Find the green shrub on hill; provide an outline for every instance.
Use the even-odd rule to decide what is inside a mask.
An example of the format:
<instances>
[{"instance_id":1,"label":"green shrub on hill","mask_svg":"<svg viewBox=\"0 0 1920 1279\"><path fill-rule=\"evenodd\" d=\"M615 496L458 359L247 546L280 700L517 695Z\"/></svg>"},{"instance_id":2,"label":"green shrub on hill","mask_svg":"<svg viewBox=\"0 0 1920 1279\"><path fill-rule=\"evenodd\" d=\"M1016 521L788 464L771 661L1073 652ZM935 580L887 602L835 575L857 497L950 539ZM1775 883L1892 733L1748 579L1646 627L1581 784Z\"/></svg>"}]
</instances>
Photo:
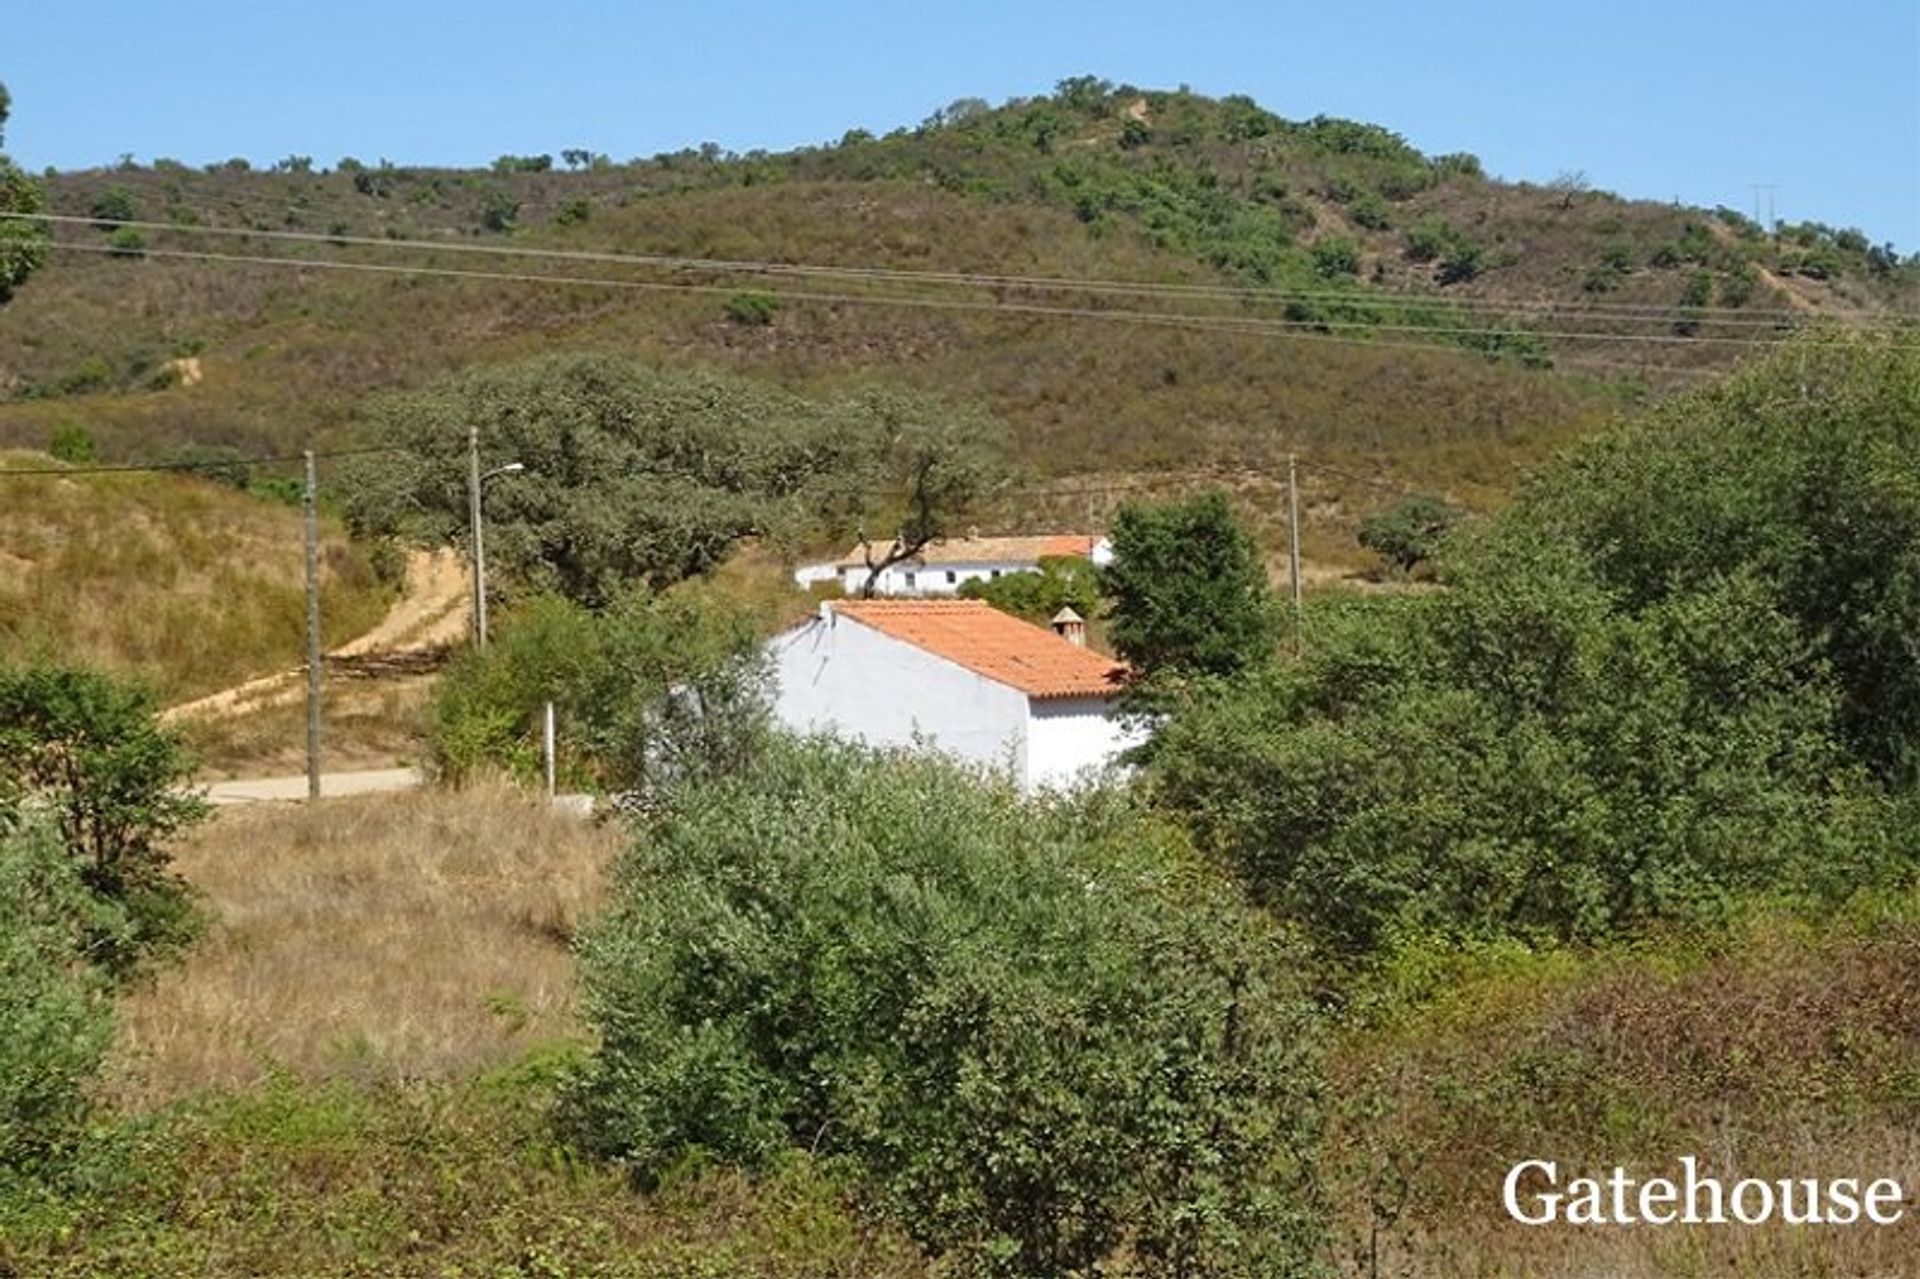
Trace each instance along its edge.
<instances>
[{"instance_id":1,"label":"green shrub on hill","mask_svg":"<svg viewBox=\"0 0 1920 1279\"><path fill-rule=\"evenodd\" d=\"M1461 518L1461 510L1435 495L1415 494L1371 515L1361 522L1357 538L1362 546L1380 555L1400 573L1409 573L1435 556L1447 534Z\"/></svg>"},{"instance_id":2,"label":"green shrub on hill","mask_svg":"<svg viewBox=\"0 0 1920 1279\"><path fill-rule=\"evenodd\" d=\"M781 748L739 774L676 793L668 807L638 827L634 850L618 865L613 910L583 941L587 1013L601 1044L574 1093L573 1114L594 1147L654 1177L696 1153L757 1166L794 1147L848 1162L881 1205L920 1243L974 1274L1048 1276L1085 1273L1124 1247L1133 1274L1285 1275L1307 1272L1314 1240L1303 1178L1312 1114L1308 1021L1267 924L1189 857L1178 838L1115 794L1036 802L941 761L818 743Z\"/></svg>"}]
</instances>

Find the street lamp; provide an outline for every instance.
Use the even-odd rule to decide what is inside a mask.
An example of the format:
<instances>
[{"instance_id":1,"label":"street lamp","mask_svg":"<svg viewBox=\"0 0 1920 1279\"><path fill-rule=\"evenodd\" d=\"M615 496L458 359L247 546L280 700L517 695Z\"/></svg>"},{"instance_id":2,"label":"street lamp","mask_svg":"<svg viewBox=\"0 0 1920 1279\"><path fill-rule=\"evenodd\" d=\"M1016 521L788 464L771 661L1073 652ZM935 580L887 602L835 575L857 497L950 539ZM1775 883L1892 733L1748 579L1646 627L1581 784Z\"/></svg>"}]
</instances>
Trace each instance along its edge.
<instances>
[{"instance_id":1,"label":"street lamp","mask_svg":"<svg viewBox=\"0 0 1920 1279\"><path fill-rule=\"evenodd\" d=\"M499 477L524 471L524 465L516 460L482 474L479 464L478 427L473 425L469 432L469 498L472 551L475 638L477 648L485 650L488 634L482 511L482 491L486 482Z\"/></svg>"}]
</instances>

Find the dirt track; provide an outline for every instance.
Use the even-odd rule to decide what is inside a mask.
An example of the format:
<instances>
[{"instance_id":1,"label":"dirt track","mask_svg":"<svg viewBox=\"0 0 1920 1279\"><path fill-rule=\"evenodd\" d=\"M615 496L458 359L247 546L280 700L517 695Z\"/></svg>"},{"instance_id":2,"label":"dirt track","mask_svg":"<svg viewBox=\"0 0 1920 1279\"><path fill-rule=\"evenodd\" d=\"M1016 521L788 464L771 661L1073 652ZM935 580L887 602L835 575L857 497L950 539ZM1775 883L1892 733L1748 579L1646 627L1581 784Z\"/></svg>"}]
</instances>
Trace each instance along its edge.
<instances>
[{"instance_id":1,"label":"dirt track","mask_svg":"<svg viewBox=\"0 0 1920 1279\"><path fill-rule=\"evenodd\" d=\"M430 662L466 632L471 622L466 573L458 557L450 549L432 552L416 551L410 554L403 595L377 626L325 655L329 665L337 664L350 673L377 673L388 666L411 674ZM175 723L185 719L233 716L281 704L301 697L303 667L253 679L163 711L162 722Z\"/></svg>"}]
</instances>

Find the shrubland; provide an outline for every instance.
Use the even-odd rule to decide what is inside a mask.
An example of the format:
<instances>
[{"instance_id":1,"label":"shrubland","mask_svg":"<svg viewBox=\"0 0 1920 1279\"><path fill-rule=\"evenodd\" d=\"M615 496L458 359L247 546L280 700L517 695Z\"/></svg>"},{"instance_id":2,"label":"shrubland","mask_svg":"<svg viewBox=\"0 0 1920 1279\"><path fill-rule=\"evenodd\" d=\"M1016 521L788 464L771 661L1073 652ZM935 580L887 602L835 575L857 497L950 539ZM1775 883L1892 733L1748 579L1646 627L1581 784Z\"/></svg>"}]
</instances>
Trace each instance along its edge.
<instances>
[{"instance_id":1,"label":"shrubland","mask_svg":"<svg viewBox=\"0 0 1920 1279\"><path fill-rule=\"evenodd\" d=\"M821 743L774 749L746 768L684 790L639 825L634 851L616 868L612 907L581 948L587 1017L599 1044L572 1094L575 1121L591 1148L623 1159L652 1179L694 1154L755 1167L796 1149L847 1161L872 1201L910 1236L974 1274L1077 1274L1120 1251L1138 1274L1302 1274L1314 1251L1307 1158L1314 1123L1310 1018L1274 929L1186 851L1178 835L1118 795L1031 800L949 764Z\"/></svg>"},{"instance_id":2,"label":"shrubland","mask_svg":"<svg viewBox=\"0 0 1920 1279\"><path fill-rule=\"evenodd\" d=\"M1828 901L1912 876L1908 718L1897 715L1911 672L1915 474L1912 466L1920 365L1903 345L1864 341L1846 348L1805 350L1671 406L1646 424L1577 452L1504 515L1456 538L1443 555L1439 594L1325 603L1308 616L1303 660L1257 668L1248 678L1197 691L1155 743L1152 787L1267 903L1305 924L1331 953L1362 958L1424 933L1595 941L1662 920L1707 921L1754 894Z\"/></svg>"},{"instance_id":3,"label":"shrubland","mask_svg":"<svg viewBox=\"0 0 1920 1279\"><path fill-rule=\"evenodd\" d=\"M1440 536L1430 591L1315 600L1283 653L1254 540L1221 499L1137 506L1114 532L1129 572L1105 580L1113 635L1159 683L1142 706L1158 729L1133 785L1037 798L937 759L783 740L702 688L712 672L747 675L753 625L713 582L521 600L490 648L449 677L443 723L471 732L473 764L521 759L528 713L556 687L604 718L595 768L644 770L623 829L560 835L555 814L472 787L374 808L235 818L198 874L223 888L212 938L123 1004L133 1028L183 1027L147 1059L171 1086L110 1066L90 1125L79 1130L113 976L67 950L85 922L56 868L77 853L13 797L0 872L17 885L0 1016L67 1034L22 1091L0 1206L0 1261L39 1274L148 1262L156 1274L378 1271L863 1273L1373 1273L1898 1271L1899 1239L1755 1234L1625 1239L1500 1227L1496 1173L1520 1157L1660 1165L1693 1148L1729 1170L1804 1175L1913 1163L1913 750L1902 706L1911 672L1915 354L1900 341L1805 345L1570 455L1503 511ZM220 1003L269 989L239 1020L257 1032L308 1000L329 1015L253 1054L205 1054ZM699 749L657 772L660 746L684 731ZM595 870L614 839L628 846L603 886ZM244 863L241 850L280 856L272 876ZM578 1000L561 941L577 941Z\"/></svg>"}]
</instances>

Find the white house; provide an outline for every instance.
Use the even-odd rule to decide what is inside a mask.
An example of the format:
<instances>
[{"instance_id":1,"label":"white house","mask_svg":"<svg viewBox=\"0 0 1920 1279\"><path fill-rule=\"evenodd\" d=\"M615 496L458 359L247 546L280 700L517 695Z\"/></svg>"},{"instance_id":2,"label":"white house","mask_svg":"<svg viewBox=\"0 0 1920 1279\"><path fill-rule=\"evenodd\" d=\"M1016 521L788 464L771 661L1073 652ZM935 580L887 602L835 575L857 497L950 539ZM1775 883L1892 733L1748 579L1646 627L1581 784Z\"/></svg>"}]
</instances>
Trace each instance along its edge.
<instances>
[{"instance_id":1,"label":"white house","mask_svg":"<svg viewBox=\"0 0 1920 1279\"><path fill-rule=\"evenodd\" d=\"M1001 537L970 536L933 542L915 556L888 567L880 574L874 593L892 597L954 596L966 581L997 578L1003 574L1036 571L1042 558L1081 557L1102 568L1113 560L1110 540L1092 535L1056 534L1035 536ZM862 593L868 574L866 547L856 545L838 560L805 565L794 571L794 581L803 588L836 579L847 596ZM887 548L880 544L872 547L874 560L882 558Z\"/></svg>"},{"instance_id":2,"label":"white house","mask_svg":"<svg viewBox=\"0 0 1920 1279\"><path fill-rule=\"evenodd\" d=\"M772 639L769 650L777 685L773 712L782 725L802 734L830 733L878 746L928 746L970 762L1008 769L1025 789L1064 785L1108 764L1139 738L1116 718L1124 666L1048 629L1032 625L977 601L843 600L822 602L818 615Z\"/></svg>"}]
</instances>

